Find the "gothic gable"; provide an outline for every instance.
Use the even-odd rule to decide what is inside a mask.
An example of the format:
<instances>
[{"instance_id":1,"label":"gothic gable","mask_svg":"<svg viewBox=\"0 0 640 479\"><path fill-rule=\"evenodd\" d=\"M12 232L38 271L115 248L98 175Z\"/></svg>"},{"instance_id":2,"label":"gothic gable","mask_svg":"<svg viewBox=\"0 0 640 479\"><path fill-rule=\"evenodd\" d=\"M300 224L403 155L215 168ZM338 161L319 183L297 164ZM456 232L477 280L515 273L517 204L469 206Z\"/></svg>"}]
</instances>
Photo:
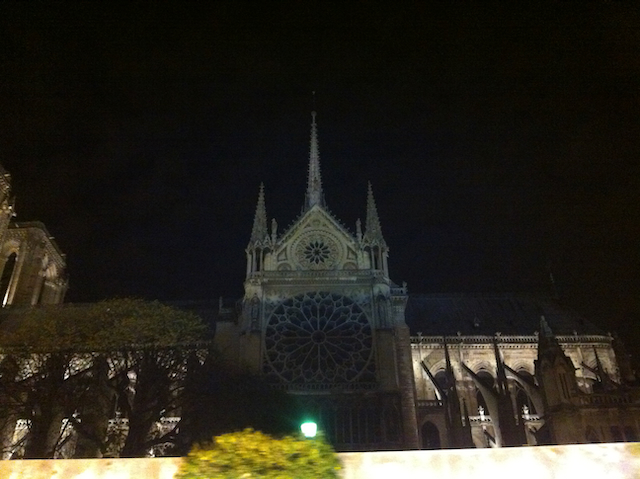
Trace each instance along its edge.
<instances>
[{"instance_id":1,"label":"gothic gable","mask_svg":"<svg viewBox=\"0 0 640 479\"><path fill-rule=\"evenodd\" d=\"M358 269L358 253L359 249L357 241L335 218L319 205L315 205L299 218L275 245L273 254L274 266L276 270L331 270Z\"/></svg>"}]
</instances>

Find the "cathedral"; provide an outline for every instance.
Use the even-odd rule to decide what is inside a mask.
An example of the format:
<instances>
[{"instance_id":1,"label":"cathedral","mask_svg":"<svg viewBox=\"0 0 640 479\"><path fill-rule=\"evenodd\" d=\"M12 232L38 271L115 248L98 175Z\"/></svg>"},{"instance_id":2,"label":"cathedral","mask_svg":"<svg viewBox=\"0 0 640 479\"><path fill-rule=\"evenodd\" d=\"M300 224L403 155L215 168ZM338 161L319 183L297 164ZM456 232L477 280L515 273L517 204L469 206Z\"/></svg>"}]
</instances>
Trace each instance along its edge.
<instances>
[{"instance_id":1,"label":"cathedral","mask_svg":"<svg viewBox=\"0 0 640 479\"><path fill-rule=\"evenodd\" d=\"M39 222L15 222L11 220L15 215L14 202L11 196L11 175L0 165L0 269L2 273L0 277L0 293L3 307L13 305L28 306L62 303L68 286L66 275L66 264L65 257L43 224Z\"/></svg>"},{"instance_id":2,"label":"cathedral","mask_svg":"<svg viewBox=\"0 0 640 479\"><path fill-rule=\"evenodd\" d=\"M215 323L214 347L228 367L261 376L273 387L294 396L338 451L353 451L487 447L627 441L638 441L640 428L640 389L621 342L578 315L559 306L555 298L536 295L441 295L409 294L407 284L394 282L389 276L390 249L384 237L371 183L362 196L364 224L358 220L351 230L327 209L322 184L316 114L312 113L306 192L300 216L286 229L279 231L277 221L267 216L265 188L261 184L246 253L244 297L228 306L222 299L207 318ZM62 304L67 287L64 256L41 222L14 223L9 174L0 168L0 287L4 307ZM12 457L30 424L12 415L2 438L4 457ZM103 427L126 432L128 422L115 405ZM161 417L157 424L171 431L180 424L179 412L172 411L176 417ZM124 374L129 393L137 395L135 375ZM72 451L55 457L69 457L78 454Z\"/></svg>"},{"instance_id":3,"label":"cathedral","mask_svg":"<svg viewBox=\"0 0 640 479\"><path fill-rule=\"evenodd\" d=\"M275 219L268 221L264 186L260 186L253 225L246 253L246 276L240 312L236 321L218 324L218 345L238 366L263 375L275 386L299 397L338 450L361 450L507 446L622 441L636 441L640 425L640 390L630 387L636 380L620 343L575 313L561 309L553 298L521 295L408 295L407 285L394 282L389 275L389 249L383 235L371 184L367 189L364 225L358 219L352 232L327 209L322 185L316 114L312 113L307 188L302 212L289 228L279 233Z\"/></svg>"}]
</instances>

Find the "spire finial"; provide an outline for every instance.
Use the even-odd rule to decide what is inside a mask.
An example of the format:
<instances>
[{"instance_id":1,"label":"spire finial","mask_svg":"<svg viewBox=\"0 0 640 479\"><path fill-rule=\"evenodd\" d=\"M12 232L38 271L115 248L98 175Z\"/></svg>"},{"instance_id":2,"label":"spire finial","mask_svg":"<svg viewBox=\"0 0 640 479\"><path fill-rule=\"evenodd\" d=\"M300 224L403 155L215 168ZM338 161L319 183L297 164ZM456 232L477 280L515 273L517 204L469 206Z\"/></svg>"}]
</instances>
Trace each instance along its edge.
<instances>
[{"instance_id":1,"label":"spire finial","mask_svg":"<svg viewBox=\"0 0 640 479\"><path fill-rule=\"evenodd\" d=\"M374 244L384 248L386 248L386 243L382 235L381 227L373 192L371 182L368 182L367 206L367 210L365 227L364 240L370 244Z\"/></svg>"},{"instance_id":2,"label":"spire finial","mask_svg":"<svg viewBox=\"0 0 640 479\"><path fill-rule=\"evenodd\" d=\"M305 205L306 209L309 209L316 204L324 206L324 203L320 170L320 162L316 120L316 112L312 111L311 135L308 172L308 182ZM315 91L314 93L314 100L315 98Z\"/></svg>"},{"instance_id":3,"label":"spire finial","mask_svg":"<svg viewBox=\"0 0 640 479\"><path fill-rule=\"evenodd\" d=\"M540 320L540 326L541 332L540 330L541 335L547 338L551 338L555 337L553 332L547 322L545 317L541 315Z\"/></svg>"},{"instance_id":4,"label":"spire finial","mask_svg":"<svg viewBox=\"0 0 640 479\"><path fill-rule=\"evenodd\" d=\"M262 182L260 185L258 200L255 213L252 231L251 235L250 244L254 244L258 242L262 242L268 235L266 210L264 192L264 185Z\"/></svg>"}]
</instances>

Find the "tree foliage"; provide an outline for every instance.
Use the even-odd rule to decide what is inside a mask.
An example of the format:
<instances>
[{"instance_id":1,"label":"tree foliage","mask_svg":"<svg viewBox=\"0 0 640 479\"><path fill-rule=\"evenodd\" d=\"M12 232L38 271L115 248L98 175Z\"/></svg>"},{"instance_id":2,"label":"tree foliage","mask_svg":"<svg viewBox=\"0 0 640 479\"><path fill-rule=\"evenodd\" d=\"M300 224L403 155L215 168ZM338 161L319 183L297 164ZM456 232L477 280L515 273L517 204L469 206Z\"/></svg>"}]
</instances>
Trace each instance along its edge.
<instances>
[{"instance_id":1,"label":"tree foliage","mask_svg":"<svg viewBox=\"0 0 640 479\"><path fill-rule=\"evenodd\" d=\"M18 418L26 420L29 427L20 444L2 445L22 452L24 458L45 458L59 456L69 437L64 428L73 427L77 434L76 456L93 457L113 453L107 429L110 420L116 412L128 420L128 430L123 449L117 453L127 456L143 456L152 446L172 440L177 428L162 435L151 435L152 428L164 416L181 409L187 377L201 365L207 352L207 327L197 315L167 307L159 303L132 299L116 299L83 306L57 306L27 309L14 314L2 322L0 376L0 425L7 433Z\"/></svg>"},{"instance_id":2,"label":"tree foliage","mask_svg":"<svg viewBox=\"0 0 640 479\"><path fill-rule=\"evenodd\" d=\"M275 390L260 377L230 371L211 348L209 328L198 316L157 303L131 299L120 299L80 306L57 306L8 312L0 324L0 437L10 437L19 418L29 425L24 436L2 444L3 449L14 457L35 458L70 457L141 457L153 450L157 454L187 454L193 443L209 440L212 436L251 427L273 434L286 434L296 431L302 415L296 396Z\"/></svg>"},{"instance_id":3,"label":"tree foliage","mask_svg":"<svg viewBox=\"0 0 640 479\"><path fill-rule=\"evenodd\" d=\"M79 352L101 352L144 347L173 347L185 344L192 344L206 338L207 327L199 317L191 313L175 309L157 302L150 302L137 299L111 299L88 305L62 305L23 309L3 327L3 333L0 339L0 347L13 353L48 353L64 351Z\"/></svg>"},{"instance_id":4,"label":"tree foliage","mask_svg":"<svg viewBox=\"0 0 640 479\"><path fill-rule=\"evenodd\" d=\"M288 436L279 439L251 429L246 429L242 432L228 433L214 438L212 443L196 448L187 456L177 477L181 479L210 478L228 479L245 478L286 479L312 479L337 478L340 465L336 455L332 448L320 437L313 439L306 439Z\"/></svg>"}]
</instances>

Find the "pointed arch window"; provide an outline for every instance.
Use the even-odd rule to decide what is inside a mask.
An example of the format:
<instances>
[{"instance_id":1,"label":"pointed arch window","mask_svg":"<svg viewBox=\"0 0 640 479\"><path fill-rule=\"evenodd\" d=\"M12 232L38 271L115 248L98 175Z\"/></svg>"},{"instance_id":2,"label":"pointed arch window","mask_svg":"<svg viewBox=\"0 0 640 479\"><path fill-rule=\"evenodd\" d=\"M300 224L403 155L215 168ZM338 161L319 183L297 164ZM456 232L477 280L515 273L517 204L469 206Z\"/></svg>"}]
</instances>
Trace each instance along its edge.
<instances>
[{"instance_id":1,"label":"pointed arch window","mask_svg":"<svg viewBox=\"0 0 640 479\"><path fill-rule=\"evenodd\" d=\"M447 374L445 370L441 370L436 373L434 377L435 381L440 388L441 390L446 391L448 388L448 381Z\"/></svg>"},{"instance_id":2,"label":"pointed arch window","mask_svg":"<svg viewBox=\"0 0 640 479\"><path fill-rule=\"evenodd\" d=\"M378 270L382 269L381 264L382 263L381 258L380 248L377 246L372 246L370 250L371 256L371 261L372 269L377 270Z\"/></svg>"},{"instance_id":3,"label":"pointed arch window","mask_svg":"<svg viewBox=\"0 0 640 479\"><path fill-rule=\"evenodd\" d=\"M440 435L437 427L432 422L428 421L423 424L421 429L422 443L422 449L441 449Z\"/></svg>"},{"instance_id":4,"label":"pointed arch window","mask_svg":"<svg viewBox=\"0 0 640 479\"><path fill-rule=\"evenodd\" d=\"M482 370L477 373L477 375L480 381L484 386L490 389L493 389L495 381L492 375L488 371ZM484 397L479 388L476 393L477 406L484 408L485 414L489 414L488 406Z\"/></svg>"},{"instance_id":5,"label":"pointed arch window","mask_svg":"<svg viewBox=\"0 0 640 479\"><path fill-rule=\"evenodd\" d=\"M8 299L8 295L11 281L15 268L17 260L17 254L14 252L7 257L4 268L0 277L0 291L2 295L3 301L3 306L7 305Z\"/></svg>"},{"instance_id":6,"label":"pointed arch window","mask_svg":"<svg viewBox=\"0 0 640 479\"><path fill-rule=\"evenodd\" d=\"M521 416L526 405L529 414L537 414L537 412L533 402L523 387L516 381L515 383L516 387L516 401L517 413ZM532 376L527 370L519 370L518 374L525 377L527 381L531 384L535 383Z\"/></svg>"}]
</instances>

